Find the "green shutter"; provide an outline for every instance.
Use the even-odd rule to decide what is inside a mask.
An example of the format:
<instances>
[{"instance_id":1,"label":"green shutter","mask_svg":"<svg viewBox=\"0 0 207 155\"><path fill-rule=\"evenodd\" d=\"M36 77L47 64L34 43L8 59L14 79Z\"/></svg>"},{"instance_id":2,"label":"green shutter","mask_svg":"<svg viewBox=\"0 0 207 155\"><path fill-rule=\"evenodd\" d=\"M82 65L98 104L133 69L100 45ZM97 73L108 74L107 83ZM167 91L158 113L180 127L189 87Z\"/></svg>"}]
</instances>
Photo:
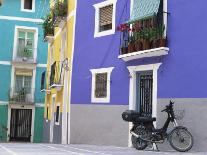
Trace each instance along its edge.
<instances>
[{"instance_id":1,"label":"green shutter","mask_svg":"<svg viewBox=\"0 0 207 155\"><path fill-rule=\"evenodd\" d=\"M142 19L151 17L157 14L159 9L160 4L160 0L133 0L134 4L133 2L133 8L130 20L129 19L128 23L133 23L135 21Z\"/></svg>"}]
</instances>

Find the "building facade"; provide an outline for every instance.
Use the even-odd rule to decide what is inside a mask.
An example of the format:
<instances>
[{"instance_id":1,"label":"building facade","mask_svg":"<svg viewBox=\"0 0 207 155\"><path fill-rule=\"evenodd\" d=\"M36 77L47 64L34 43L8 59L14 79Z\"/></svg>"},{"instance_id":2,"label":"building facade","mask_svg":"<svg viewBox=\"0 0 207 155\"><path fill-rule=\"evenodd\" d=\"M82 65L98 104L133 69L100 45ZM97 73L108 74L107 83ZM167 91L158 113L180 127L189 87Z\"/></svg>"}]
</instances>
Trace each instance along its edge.
<instances>
[{"instance_id":1,"label":"building facade","mask_svg":"<svg viewBox=\"0 0 207 155\"><path fill-rule=\"evenodd\" d=\"M51 1L51 7L50 12L48 15L48 20L45 21L46 25L50 25L47 27L45 27L45 40L49 42L48 49L47 71L42 74L42 92L46 92L45 106L44 125L43 131L44 135L44 142L56 143L60 143L65 144L70 143L70 101L70 93L72 61L72 56L74 44L74 34L75 12L75 7L76 3L75 0L69 0L67 1ZM50 27L54 33L49 32Z\"/></svg>"},{"instance_id":2,"label":"building facade","mask_svg":"<svg viewBox=\"0 0 207 155\"><path fill-rule=\"evenodd\" d=\"M17 1L11 0L4 0L0 10L0 76L0 86L1 90L0 95L0 111L1 115L0 124L0 141L15 141L38 142L42 142L43 115L44 111L44 94L40 92L40 87L41 73L46 70L47 50L47 43L43 43L43 36L42 25L43 21L42 19L47 11L48 11L49 5L47 0L21 0Z\"/></svg>"},{"instance_id":3,"label":"building facade","mask_svg":"<svg viewBox=\"0 0 207 155\"><path fill-rule=\"evenodd\" d=\"M71 143L103 145L130 146L130 140L129 129L132 125L123 121L121 117L122 112L128 109L134 109L140 112L144 117L145 115L157 117L156 126L161 127L166 117L161 111L170 100L175 101L175 108L184 109L185 113L185 118L178 123L187 127L194 137L195 144L192 150L205 150L207 135L205 131L207 118L205 114L207 107L207 92L205 86L207 77L205 35L207 23L204 19L207 17L204 7L207 3L203 0L195 2L189 1L147 0L95 0L91 1L77 0L75 41L75 45L73 58L72 81L70 115L70 133Z\"/></svg>"}]
</instances>

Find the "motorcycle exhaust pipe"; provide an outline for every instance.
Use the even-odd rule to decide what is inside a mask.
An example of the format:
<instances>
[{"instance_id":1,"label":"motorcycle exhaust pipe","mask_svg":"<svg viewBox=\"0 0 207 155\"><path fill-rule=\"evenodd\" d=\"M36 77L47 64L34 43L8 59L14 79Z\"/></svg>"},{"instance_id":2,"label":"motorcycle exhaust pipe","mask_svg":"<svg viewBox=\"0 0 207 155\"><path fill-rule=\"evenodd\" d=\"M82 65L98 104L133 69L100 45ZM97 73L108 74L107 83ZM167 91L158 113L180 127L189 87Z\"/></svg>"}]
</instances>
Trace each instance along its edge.
<instances>
[{"instance_id":1,"label":"motorcycle exhaust pipe","mask_svg":"<svg viewBox=\"0 0 207 155\"><path fill-rule=\"evenodd\" d=\"M141 137L132 131L130 131L131 134L137 138Z\"/></svg>"}]
</instances>

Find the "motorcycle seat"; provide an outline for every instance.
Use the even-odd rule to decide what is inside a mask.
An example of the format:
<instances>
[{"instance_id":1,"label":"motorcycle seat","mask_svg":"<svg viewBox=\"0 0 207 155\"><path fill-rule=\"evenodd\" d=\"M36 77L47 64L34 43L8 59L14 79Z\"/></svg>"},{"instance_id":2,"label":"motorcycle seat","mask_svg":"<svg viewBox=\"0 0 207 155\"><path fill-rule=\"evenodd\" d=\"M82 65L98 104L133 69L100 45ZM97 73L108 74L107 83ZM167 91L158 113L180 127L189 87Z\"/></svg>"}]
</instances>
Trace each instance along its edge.
<instances>
[{"instance_id":1,"label":"motorcycle seat","mask_svg":"<svg viewBox=\"0 0 207 155\"><path fill-rule=\"evenodd\" d=\"M137 117L136 120L136 122L151 122L156 121L156 118L154 117Z\"/></svg>"}]
</instances>

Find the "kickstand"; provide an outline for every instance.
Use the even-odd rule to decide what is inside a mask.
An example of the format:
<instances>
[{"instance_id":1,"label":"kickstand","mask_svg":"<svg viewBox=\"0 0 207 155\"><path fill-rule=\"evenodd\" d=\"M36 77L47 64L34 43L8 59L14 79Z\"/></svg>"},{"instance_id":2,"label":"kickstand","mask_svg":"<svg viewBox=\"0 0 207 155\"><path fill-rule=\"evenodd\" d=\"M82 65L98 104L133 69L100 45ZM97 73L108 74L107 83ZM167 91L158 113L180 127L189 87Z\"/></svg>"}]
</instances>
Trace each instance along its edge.
<instances>
[{"instance_id":1,"label":"kickstand","mask_svg":"<svg viewBox=\"0 0 207 155\"><path fill-rule=\"evenodd\" d=\"M152 143L152 150L155 151L159 151L158 147L156 143Z\"/></svg>"}]
</instances>

